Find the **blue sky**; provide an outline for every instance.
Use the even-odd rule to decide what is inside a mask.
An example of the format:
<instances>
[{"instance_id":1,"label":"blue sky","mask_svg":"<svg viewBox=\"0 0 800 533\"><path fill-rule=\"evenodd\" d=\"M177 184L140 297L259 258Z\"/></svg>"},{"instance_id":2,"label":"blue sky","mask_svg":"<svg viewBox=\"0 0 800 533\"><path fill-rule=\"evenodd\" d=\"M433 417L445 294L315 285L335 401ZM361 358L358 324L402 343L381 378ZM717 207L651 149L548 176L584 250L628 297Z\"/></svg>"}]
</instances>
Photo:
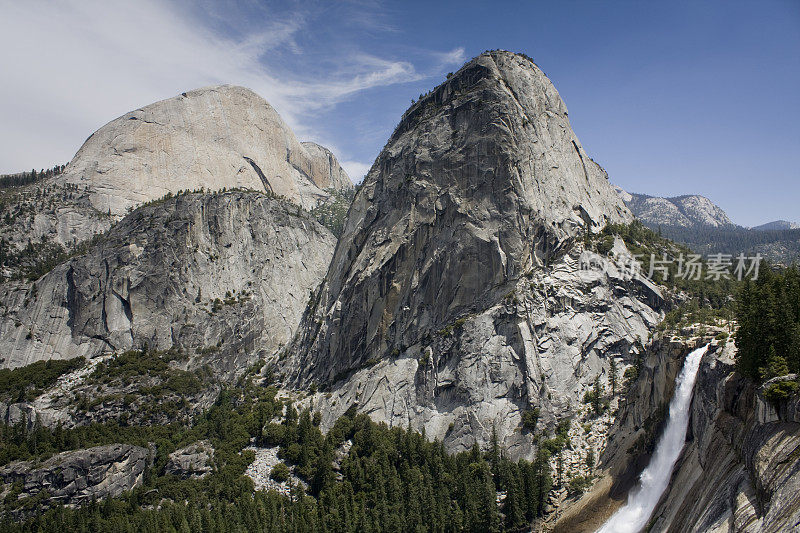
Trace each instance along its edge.
<instances>
[{"instance_id":1,"label":"blue sky","mask_svg":"<svg viewBox=\"0 0 800 533\"><path fill-rule=\"evenodd\" d=\"M0 89L0 173L67 162L87 136L104 123L130 110L205 84L232 83L251 87L274 105L302 140L314 140L332 148L354 178L358 178L378 154L410 100L441 82L445 74L486 49L502 48L529 54L551 78L569 108L573 128L592 157L606 168L613 182L630 191L657 195L704 194L724 208L735 222L749 226L776 219L800 220L800 97L800 2L794 0L747 2L373 2L158 2L151 0L132 2L69 1L57 3L0 1L0 57L5 79Z\"/></svg>"}]
</instances>

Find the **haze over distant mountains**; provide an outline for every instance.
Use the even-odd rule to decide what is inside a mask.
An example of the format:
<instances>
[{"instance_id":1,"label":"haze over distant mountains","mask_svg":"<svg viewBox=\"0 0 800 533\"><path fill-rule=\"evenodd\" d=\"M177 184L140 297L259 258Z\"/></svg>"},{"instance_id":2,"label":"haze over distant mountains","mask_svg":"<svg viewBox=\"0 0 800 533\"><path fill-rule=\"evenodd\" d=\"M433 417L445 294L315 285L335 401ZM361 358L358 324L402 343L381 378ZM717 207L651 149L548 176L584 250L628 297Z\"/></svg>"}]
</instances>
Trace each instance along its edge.
<instances>
[{"instance_id":1,"label":"haze over distant mountains","mask_svg":"<svg viewBox=\"0 0 800 533\"><path fill-rule=\"evenodd\" d=\"M703 226L708 227L721 227L733 225L732 221L722 209L706 197L698 195L686 195L669 198L649 196L644 194L630 193L616 186L617 192L634 214L644 223L650 225L663 225L683 227Z\"/></svg>"},{"instance_id":2,"label":"haze over distant mountains","mask_svg":"<svg viewBox=\"0 0 800 533\"><path fill-rule=\"evenodd\" d=\"M776 230L783 230L800 229L800 224L784 220L779 220L771 222L756 226L751 229L763 231Z\"/></svg>"},{"instance_id":3,"label":"haze over distant mountains","mask_svg":"<svg viewBox=\"0 0 800 533\"><path fill-rule=\"evenodd\" d=\"M628 192L617 186L616 191L636 217L647 226L660 231L667 237L686 244L700 253L758 253L775 262L790 263L800 260L800 224L783 220L772 221L752 228L743 227L734 223L722 209L705 196L697 195L684 195L666 198Z\"/></svg>"},{"instance_id":4,"label":"haze over distant mountains","mask_svg":"<svg viewBox=\"0 0 800 533\"><path fill-rule=\"evenodd\" d=\"M707 197L700 195L683 195L672 197L660 197L636 193L630 193L619 187L615 187L618 193L637 218L647 225L677 226L686 228L695 227L714 227L719 228L729 226L747 228L734 223L724 210ZM750 228L754 230L787 230L800 228L800 224L784 220L776 220Z\"/></svg>"}]
</instances>

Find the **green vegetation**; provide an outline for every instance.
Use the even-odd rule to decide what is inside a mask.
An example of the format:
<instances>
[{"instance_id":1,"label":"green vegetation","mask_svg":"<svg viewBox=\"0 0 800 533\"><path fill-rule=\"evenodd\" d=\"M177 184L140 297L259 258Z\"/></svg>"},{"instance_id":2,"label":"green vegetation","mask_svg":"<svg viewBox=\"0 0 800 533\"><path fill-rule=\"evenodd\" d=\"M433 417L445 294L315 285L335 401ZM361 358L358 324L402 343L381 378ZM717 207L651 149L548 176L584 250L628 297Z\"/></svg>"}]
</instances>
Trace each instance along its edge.
<instances>
[{"instance_id":1,"label":"green vegetation","mask_svg":"<svg viewBox=\"0 0 800 533\"><path fill-rule=\"evenodd\" d=\"M623 387L625 391L629 390L639 377L642 367L644 363L642 355L640 353L636 355L636 359L632 362L634 363L626 369L623 374Z\"/></svg>"},{"instance_id":2,"label":"green vegetation","mask_svg":"<svg viewBox=\"0 0 800 533\"><path fill-rule=\"evenodd\" d=\"M569 482L568 489L569 494L577 496L582 494L590 487L592 482L592 478L588 476L583 476L579 475L571 478Z\"/></svg>"},{"instance_id":3,"label":"green vegetation","mask_svg":"<svg viewBox=\"0 0 800 533\"><path fill-rule=\"evenodd\" d=\"M338 238L342 232L347 213L355 195L355 191L342 191L330 188L327 192L331 195L332 200L313 209L310 212L320 223L329 229Z\"/></svg>"},{"instance_id":4,"label":"green vegetation","mask_svg":"<svg viewBox=\"0 0 800 533\"><path fill-rule=\"evenodd\" d=\"M569 445L569 438L568 434L571 427L571 419L563 419L558 424L556 428L554 437L549 439L540 440L539 444L540 452L543 451L547 452L550 456L558 454L565 447Z\"/></svg>"},{"instance_id":5,"label":"green vegetation","mask_svg":"<svg viewBox=\"0 0 800 533\"><path fill-rule=\"evenodd\" d=\"M754 282L747 280L737 295L736 304L736 316L739 328L735 335L737 350L737 369L743 374L757 381L766 380L792 373L800 373L800 272L793 266L780 273L768 268L763 269L759 279ZM777 404L790 398L798 389L798 381L782 381L771 384L763 393L767 400Z\"/></svg>"},{"instance_id":6,"label":"green vegetation","mask_svg":"<svg viewBox=\"0 0 800 533\"><path fill-rule=\"evenodd\" d=\"M621 238L632 255L637 256L641 263L641 270L644 275L650 274L651 260L664 261L666 256L667 263L653 263L653 281L678 291L683 291L703 307L714 309L731 308L731 297L734 293L738 283L735 279L708 279L704 270L699 279L690 279L690 276L678 276L680 268L685 274L687 270L686 263L690 254L695 253L685 245L677 244L648 228L638 221L634 221L629 224L609 224L593 240L598 242L595 246L599 247L603 242L607 242L609 236L617 235ZM684 264L680 264L681 253L685 259Z\"/></svg>"},{"instance_id":7,"label":"green vegetation","mask_svg":"<svg viewBox=\"0 0 800 533\"><path fill-rule=\"evenodd\" d=\"M522 426L524 430L532 432L536 430L536 429L540 415L540 407L535 408L523 411L522 416Z\"/></svg>"},{"instance_id":8,"label":"green vegetation","mask_svg":"<svg viewBox=\"0 0 800 533\"><path fill-rule=\"evenodd\" d=\"M734 295L741 284L735 277L732 270L729 278L709 278L705 269L697 280L695 275L677 275L690 273L687 266L690 255L695 253L684 245L675 243L637 221L627 224L609 224L599 235L587 236L586 245L604 256L612 249L615 235L622 239L631 254L637 257L641 264L641 273L646 276L651 273L651 262L654 258L659 263L653 263L652 274L653 281L665 286L674 293L684 295L677 299L681 303L668 312L659 326L660 330L675 330L693 323L714 323L719 319L732 320L734 312Z\"/></svg>"},{"instance_id":9,"label":"green vegetation","mask_svg":"<svg viewBox=\"0 0 800 533\"><path fill-rule=\"evenodd\" d=\"M533 462L508 460L495 438L486 452L475 446L470 451L449 455L440 441L429 442L419 433L372 422L369 417L349 409L325 436L319 431L320 414L308 409L298 412L290 402L276 399L276 389L255 386L249 378L234 389L225 390L211 409L187 424L136 426L98 424L70 429L17 426L0 426L0 465L19 459L40 460L61 451L119 442L145 446L156 443L155 464L147 470L143 485L119 498L91 504L79 509L55 507L30 514L46 500L21 502L7 497L5 509L28 507L27 520L5 519L0 525L2 531L220 531L498 531L519 530L542 513L552 486L549 460L568 444L569 419L560 423L552 439L540 439L538 456ZM255 456L244 449L253 439L257 444L279 446L279 456L309 486L308 494L295 485L289 497L272 492L253 491L252 482L242 474ZM215 448L214 471L204 479L179 479L163 473L169 452L201 439L209 439ZM166 371L164 359L171 356L144 351L124 354L109 362L94 377L108 374L113 381L140 372L150 375ZM277 465L270 474L277 480L291 479L289 467ZM353 444L340 462L335 463L336 452L348 440ZM496 500L498 490L506 494L500 505Z\"/></svg>"},{"instance_id":10,"label":"green vegetation","mask_svg":"<svg viewBox=\"0 0 800 533\"><path fill-rule=\"evenodd\" d=\"M584 403L591 404L593 413L596 415L602 414L603 411L609 407L609 400L604 397L604 388L600 383L599 376L595 378L592 390L586 392L583 399Z\"/></svg>"},{"instance_id":11,"label":"green vegetation","mask_svg":"<svg viewBox=\"0 0 800 533\"><path fill-rule=\"evenodd\" d=\"M12 426L0 424L0 466L19 460L44 460L56 453L83 448L120 442L132 444L146 447L148 442L171 442L172 436L184 434L184 430L179 425L123 426L116 424L94 424L68 429L58 426L52 429L43 427L36 420L30 429L24 421ZM173 450L177 447L171 446Z\"/></svg>"},{"instance_id":12,"label":"green vegetation","mask_svg":"<svg viewBox=\"0 0 800 533\"><path fill-rule=\"evenodd\" d=\"M452 323L437 331L437 335L444 337L449 337L455 331L460 331L468 319L474 315L470 314L465 316L464 316L457 319Z\"/></svg>"},{"instance_id":13,"label":"green vegetation","mask_svg":"<svg viewBox=\"0 0 800 533\"><path fill-rule=\"evenodd\" d=\"M97 233L93 238L82 242L68 249L58 243L50 242L46 240L36 244L29 240L25 247L17 251L4 239L0 239L0 265L19 270L16 278L25 278L31 281L36 281L60 264L65 262L74 257L86 254L92 247L102 242L105 236Z\"/></svg>"},{"instance_id":14,"label":"green vegetation","mask_svg":"<svg viewBox=\"0 0 800 533\"><path fill-rule=\"evenodd\" d=\"M736 298L736 316L739 326L735 339L738 350L737 359L738 370L743 374L756 380L766 379L791 372L795 373L800 372L800 273L796 267L791 267L780 273L764 267L758 280L754 282L746 280Z\"/></svg>"},{"instance_id":15,"label":"green vegetation","mask_svg":"<svg viewBox=\"0 0 800 533\"><path fill-rule=\"evenodd\" d=\"M764 396L766 400L774 404L779 404L787 400L797 393L798 389L800 386L797 381L781 381L770 386L764 391Z\"/></svg>"},{"instance_id":16,"label":"green vegetation","mask_svg":"<svg viewBox=\"0 0 800 533\"><path fill-rule=\"evenodd\" d=\"M618 369L616 359L612 354L609 361L609 382L611 389L612 395L616 395L617 391L618 381Z\"/></svg>"},{"instance_id":17,"label":"green vegetation","mask_svg":"<svg viewBox=\"0 0 800 533\"><path fill-rule=\"evenodd\" d=\"M426 349L419 358L418 363L420 367L426 367L431 362L429 353ZM393 350L392 354L394 358L395 357L399 356L399 350L396 356Z\"/></svg>"},{"instance_id":18,"label":"green vegetation","mask_svg":"<svg viewBox=\"0 0 800 533\"><path fill-rule=\"evenodd\" d=\"M586 456L585 462L587 467L590 469L594 468L595 464L595 455L593 450L589 449Z\"/></svg>"},{"instance_id":19,"label":"green vegetation","mask_svg":"<svg viewBox=\"0 0 800 533\"><path fill-rule=\"evenodd\" d=\"M164 352L152 351L146 348L142 350L133 350L125 352L99 364L89 378L89 383L126 385L146 377L157 378L160 384L149 388L140 390L140 392L159 396L166 392L170 392L185 396L195 394L201 391L203 386L203 380L209 372L200 370L193 372L177 369L168 364L172 361L183 359L187 356L178 350L172 349Z\"/></svg>"},{"instance_id":20,"label":"green vegetation","mask_svg":"<svg viewBox=\"0 0 800 533\"><path fill-rule=\"evenodd\" d=\"M691 228L663 226L659 228L664 236L678 242L684 243L699 253L726 253L736 255L743 253L754 256L757 251L772 262L787 265L800 260L800 229L772 230L756 230L739 227L707 228Z\"/></svg>"},{"instance_id":21,"label":"green vegetation","mask_svg":"<svg viewBox=\"0 0 800 533\"><path fill-rule=\"evenodd\" d=\"M15 174L8 174L0 175L0 189L4 189L12 187L17 187L31 184L61 173L64 169L66 165L57 165L50 169L43 169L38 172L34 169L29 172L23 172Z\"/></svg>"},{"instance_id":22,"label":"green vegetation","mask_svg":"<svg viewBox=\"0 0 800 533\"><path fill-rule=\"evenodd\" d=\"M179 420L187 422L196 408L195 404L219 390L211 369L207 365L188 371L177 368L174 362L184 360L188 354L175 349L160 352L144 349L125 352L98 364L96 368L72 394L71 401L77 416L90 421L116 420L121 424L158 424Z\"/></svg>"},{"instance_id":23,"label":"green vegetation","mask_svg":"<svg viewBox=\"0 0 800 533\"><path fill-rule=\"evenodd\" d=\"M54 385L59 377L83 366L86 361L82 356L67 360L57 360L39 361L27 366L13 369L0 369L0 399L9 403L28 401L32 400L38 396L45 390Z\"/></svg>"},{"instance_id":24,"label":"green vegetation","mask_svg":"<svg viewBox=\"0 0 800 533\"><path fill-rule=\"evenodd\" d=\"M290 476L290 469L283 463L279 463L273 467L270 474L270 478L278 482L284 482L288 480Z\"/></svg>"}]
</instances>

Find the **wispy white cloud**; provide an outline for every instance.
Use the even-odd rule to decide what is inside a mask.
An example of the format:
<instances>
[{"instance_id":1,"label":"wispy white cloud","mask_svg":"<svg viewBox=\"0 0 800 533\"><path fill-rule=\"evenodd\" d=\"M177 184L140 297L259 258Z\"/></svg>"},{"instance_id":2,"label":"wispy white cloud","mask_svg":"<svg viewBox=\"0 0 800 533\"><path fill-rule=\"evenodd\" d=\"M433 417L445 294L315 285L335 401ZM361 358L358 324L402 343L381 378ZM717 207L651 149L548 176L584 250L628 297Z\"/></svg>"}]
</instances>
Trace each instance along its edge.
<instances>
[{"instance_id":1,"label":"wispy white cloud","mask_svg":"<svg viewBox=\"0 0 800 533\"><path fill-rule=\"evenodd\" d=\"M243 35L221 29L223 17L218 25L185 5L145 0L134 2L77 0L58 2L0 0L0 57L4 80L0 87L0 172L68 161L88 134L108 121L134 108L198 87L221 83L246 85L267 99L300 136L314 137L313 118L316 112L327 109L368 89L419 80L428 74L420 73L411 62L384 58L355 48L335 61L327 71L306 72L289 61L279 61L279 50L298 57L304 54L297 37L308 31L308 13L299 10L262 18L268 22L249 26L257 29ZM440 64L462 60L463 48L436 55ZM349 161L355 179L367 164Z\"/></svg>"},{"instance_id":2,"label":"wispy white cloud","mask_svg":"<svg viewBox=\"0 0 800 533\"><path fill-rule=\"evenodd\" d=\"M433 55L439 60L439 67L444 67L454 65L460 65L464 63L466 59L465 51L463 47L459 47L447 52L433 52Z\"/></svg>"},{"instance_id":3,"label":"wispy white cloud","mask_svg":"<svg viewBox=\"0 0 800 533\"><path fill-rule=\"evenodd\" d=\"M371 167L371 164L358 161L347 160L349 161L340 161L341 166L347 173L351 180L355 183L359 183L364 177Z\"/></svg>"}]
</instances>

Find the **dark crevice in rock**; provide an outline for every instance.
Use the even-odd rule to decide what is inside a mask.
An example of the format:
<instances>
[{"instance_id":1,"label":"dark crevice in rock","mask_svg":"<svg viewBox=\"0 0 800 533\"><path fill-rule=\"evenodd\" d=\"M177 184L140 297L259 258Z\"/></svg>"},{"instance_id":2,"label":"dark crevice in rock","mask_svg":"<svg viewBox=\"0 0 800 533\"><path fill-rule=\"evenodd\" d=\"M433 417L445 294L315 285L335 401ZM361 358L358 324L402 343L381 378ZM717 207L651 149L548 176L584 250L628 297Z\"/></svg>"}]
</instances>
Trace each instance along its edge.
<instances>
[{"instance_id":1,"label":"dark crevice in rock","mask_svg":"<svg viewBox=\"0 0 800 533\"><path fill-rule=\"evenodd\" d=\"M274 194L274 191L265 175L258 165L250 158L246 156L242 157L248 162L259 177L265 189L266 190Z\"/></svg>"},{"instance_id":2,"label":"dark crevice in rock","mask_svg":"<svg viewBox=\"0 0 800 533\"><path fill-rule=\"evenodd\" d=\"M575 140L572 140L572 144L581 161L583 168L585 178L588 184L589 183L590 183L589 175L587 170L586 163L580 150Z\"/></svg>"}]
</instances>

